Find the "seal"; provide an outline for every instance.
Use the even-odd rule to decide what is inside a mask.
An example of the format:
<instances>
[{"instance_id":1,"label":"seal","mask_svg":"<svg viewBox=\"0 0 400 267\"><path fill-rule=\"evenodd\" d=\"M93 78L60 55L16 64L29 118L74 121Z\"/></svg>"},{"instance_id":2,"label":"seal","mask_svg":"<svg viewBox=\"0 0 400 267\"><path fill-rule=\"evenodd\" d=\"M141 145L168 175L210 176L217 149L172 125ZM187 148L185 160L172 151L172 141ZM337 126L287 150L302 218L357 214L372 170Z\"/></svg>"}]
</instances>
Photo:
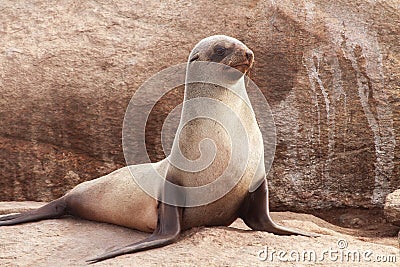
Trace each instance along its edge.
<instances>
[{"instance_id":1,"label":"seal","mask_svg":"<svg viewBox=\"0 0 400 267\"><path fill-rule=\"evenodd\" d=\"M70 215L90 220L115 224L146 232L153 232L150 236L139 242L107 252L87 261L92 263L122 255L167 245L176 241L181 231L197 226L227 226L239 217L253 230L269 232L280 235L294 235L314 236L316 235L280 226L273 222L269 214L268 195L264 157L263 139L247 94L244 77L254 63L254 54L248 47L238 40L224 35L216 35L201 40L190 53L187 65L184 100L180 123L172 146L171 153L167 158L157 163L150 163L124 167L105 176L79 184L64 196L36 210L18 214L7 215L0 217L0 226L12 225L46 219L52 219ZM156 170L165 180L158 193L161 197L157 199L145 192L132 178L132 172L138 178L151 179L154 174L151 170ZM214 83L201 82L192 77L213 77L219 80L218 84ZM207 188L202 193L191 193L193 188ZM172 183L178 187L166 186ZM216 197L209 200L210 195ZM204 201L198 204L199 199Z\"/></svg>"}]
</instances>

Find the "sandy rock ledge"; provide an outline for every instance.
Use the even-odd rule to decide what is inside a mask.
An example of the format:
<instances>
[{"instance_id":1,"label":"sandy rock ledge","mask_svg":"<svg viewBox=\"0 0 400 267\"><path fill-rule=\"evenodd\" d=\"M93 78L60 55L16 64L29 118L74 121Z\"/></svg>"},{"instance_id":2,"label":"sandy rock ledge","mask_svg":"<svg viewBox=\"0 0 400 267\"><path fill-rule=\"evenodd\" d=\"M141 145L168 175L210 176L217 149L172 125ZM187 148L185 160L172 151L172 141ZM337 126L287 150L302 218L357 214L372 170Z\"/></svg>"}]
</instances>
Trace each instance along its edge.
<instances>
[{"instance_id":1,"label":"sandy rock ledge","mask_svg":"<svg viewBox=\"0 0 400 267\"><path fill-rule=\"evenodd\" d=\"M394 236L398 229L380 225L371 225L368 230L358 230L342 228L333 225L311 215L281 212L272 214L275 220L281 224L320 234L320 237L312 238L297 236L277 236L269 233L250 231L241 220L237 220L229 227L197 228L184 232L179 242L162 248L130 255L122 256L96 264L96 266L247 266L303 266L312 263L325 266L398 266L400 256L397 237ZM107 250L143 239L147 234L121 227L71 218L56 220L50 220L16 226L0 227L0 266L84 266L86 260ZM0 202L0 214L24 209L35 208L43 203ZM259 260L260 256L266 260Z\"/></svg>"}]
</instances>

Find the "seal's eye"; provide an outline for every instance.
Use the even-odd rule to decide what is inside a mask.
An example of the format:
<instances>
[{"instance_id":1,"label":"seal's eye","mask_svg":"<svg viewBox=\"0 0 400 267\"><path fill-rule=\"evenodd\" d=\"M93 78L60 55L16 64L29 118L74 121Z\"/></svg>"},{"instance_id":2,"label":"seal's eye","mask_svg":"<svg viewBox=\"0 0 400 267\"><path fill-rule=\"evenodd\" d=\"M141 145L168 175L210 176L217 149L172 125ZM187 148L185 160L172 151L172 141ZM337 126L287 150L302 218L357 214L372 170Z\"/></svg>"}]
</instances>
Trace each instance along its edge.
<instances>
[{"instance_id":1,"label":"seal's eye","mask_svg":"<svg viewBox=\"0 0 400 267\"><path fill-rule=\"evenodd\" d=\"M219 45L214 48L215 53L219 56L223 56L225 54L226 50L226 48L222 46L219 46Z\"/></svg>"}]
</instances>

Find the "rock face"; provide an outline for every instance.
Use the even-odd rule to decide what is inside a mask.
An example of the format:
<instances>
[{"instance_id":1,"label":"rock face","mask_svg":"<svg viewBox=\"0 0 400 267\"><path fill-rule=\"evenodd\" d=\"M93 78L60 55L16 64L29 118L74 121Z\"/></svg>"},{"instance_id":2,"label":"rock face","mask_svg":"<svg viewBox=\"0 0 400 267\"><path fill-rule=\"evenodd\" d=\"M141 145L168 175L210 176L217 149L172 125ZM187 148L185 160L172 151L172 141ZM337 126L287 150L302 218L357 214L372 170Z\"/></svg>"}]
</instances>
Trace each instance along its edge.
<instances>
[{"instance_id":1,"label":"rock face","mask_svg":"<svg viewBox=\"0 0 400 267\"><path fill-rule=\"evenodd\" d=\"M231 35L243 41L255 52L256 62L251 77L261 89L272 108L277 128L277 147L274 163L268 176L272 208L306 211L338 207L382 207L386 195L400 186L400 90L400 54L399 39L400 7L398 1L245 1L227 1L212 3L203 0L184 3L177 1L115 1L111 3L99 1L6 1L0 3L2 22L0 26L0 115L0 176L1 200L49 200L61 195L75 184L101 175L122 166L124 162L121 145L121 131L125 108L137 88L153 74L171 65L185 62L190 50L200 39L213 34ZM164 96L155 106L147 124L146 141L150 157L154 162L164 157L159 137L163 121L171 110L182 101L182 89L177 89ZM262 124L262 112L258 118Z\"/></svg>"},{"instance_id":2,"label":"rock face","mask_svg":"<svg viewBox=\"0 0 400 267\"><path fill-rule=\"evenodd\" d=\"M400 189L399 189L387 195L385 204L384 209L384 214L388 222L389 222L395 225L400 226Z\"/></svg>"}]
</instances>

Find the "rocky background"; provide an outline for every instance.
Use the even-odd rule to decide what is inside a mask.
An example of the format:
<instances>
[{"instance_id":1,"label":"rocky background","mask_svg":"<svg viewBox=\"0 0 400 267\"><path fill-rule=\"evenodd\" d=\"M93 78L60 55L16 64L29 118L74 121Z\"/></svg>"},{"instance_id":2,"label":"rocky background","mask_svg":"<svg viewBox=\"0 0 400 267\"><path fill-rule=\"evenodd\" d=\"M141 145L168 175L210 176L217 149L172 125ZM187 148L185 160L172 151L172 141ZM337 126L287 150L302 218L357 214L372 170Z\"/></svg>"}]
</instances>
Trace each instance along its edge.
<instances>
[{"instance_id":1,"label":"rocky background","mask_svg":"<svg viewBox=\"0 0 400 267\"><path fill-rule=\"evenodd\" d=\"M204 37L216 34L226 34L240 39L255 52L256 61L251 77L262 90L272 109L277 127L277 149L274 163L268 177L272 208L307 212L333 208L382 208L386 195L400 187L400 2L395 0L379 1L310 0L272 1L174 1L43 1L20 1L2 0L0 4L0 188L2 201L19 200L47 201L60 196L78 183L103 175L124 165L121 143L121 130L125 110L136 89L150 76L171 65L185 62L192 47ZM160 140L162 122L171 110L183 100L182 89L177 89L166 95L155 107L148 121L146 136L147 146L152 161L164 158Z\"/></svg>"}]
</instances>

